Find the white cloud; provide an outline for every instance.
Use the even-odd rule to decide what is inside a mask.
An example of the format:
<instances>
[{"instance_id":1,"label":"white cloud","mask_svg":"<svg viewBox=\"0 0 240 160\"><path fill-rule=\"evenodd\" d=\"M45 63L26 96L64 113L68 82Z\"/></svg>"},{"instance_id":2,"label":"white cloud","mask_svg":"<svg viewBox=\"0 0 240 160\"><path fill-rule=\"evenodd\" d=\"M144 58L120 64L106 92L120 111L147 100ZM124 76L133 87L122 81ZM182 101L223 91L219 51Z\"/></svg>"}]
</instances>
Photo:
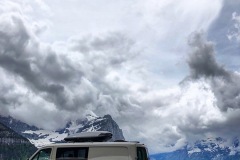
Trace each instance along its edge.
<instances>
[{"instance_id":1,"label":"white cloud","mask_svg":"<svg viewBox=\"0 0 240 160\"><path fill-rule=\"evenodd\" d=\"M206 0L201 1L192 1L186 0L177 2L173 0L155 1L157 0L145 1L111 1L107 0L101 1L78 1L74 0L68 1L60 1L62 2L54 0L45 2L52 8L53 15L48 17L52 23L44 35L42 33L41 39L47 42L64 41L73 35L80 37L87 35L97 36L105 32L120 32L132 39L137 40L137 44L144 54L141 56L145 59L151 62L145 67L152 72L156 73L158 80L159 78L158 85L162 88L178 83L178 79L182 79L187 71L184 63L186 48L186 41L189 34L194 31L199 30L207 30L220 11L222 6L222 0L215 0L210 3Z\"/></svg>"}]
</instances>

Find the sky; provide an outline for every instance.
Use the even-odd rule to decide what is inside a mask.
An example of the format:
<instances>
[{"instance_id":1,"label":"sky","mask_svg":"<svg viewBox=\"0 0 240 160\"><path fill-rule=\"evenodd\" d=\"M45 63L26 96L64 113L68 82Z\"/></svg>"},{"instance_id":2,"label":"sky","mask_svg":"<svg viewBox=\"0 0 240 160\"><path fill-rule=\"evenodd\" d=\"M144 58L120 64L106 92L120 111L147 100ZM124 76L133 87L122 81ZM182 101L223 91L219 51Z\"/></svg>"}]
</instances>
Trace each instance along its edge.
<instances>
[{"instance_id":1,"label":"sky","mask_svg":"<svg viewBox=\"0 0 240 160\"><path fill-rule=\"evenodd\" d=\"M148 145L152 153L172 151L197 140L212 137L222 137L229 139L240 136L240 83L240 63L239 59L240 39L240 0L208 0L183 0L179 1L171 0L113 0L70 0L66 1L62 0L0 0L0 113L5 116L10 115L29 124L52 130L63 127L67 121L84 117L87 113L93 113L99 116L110 114L123 131L125 138L129 140L138 140Z\"/></svg>"}]
</instances>

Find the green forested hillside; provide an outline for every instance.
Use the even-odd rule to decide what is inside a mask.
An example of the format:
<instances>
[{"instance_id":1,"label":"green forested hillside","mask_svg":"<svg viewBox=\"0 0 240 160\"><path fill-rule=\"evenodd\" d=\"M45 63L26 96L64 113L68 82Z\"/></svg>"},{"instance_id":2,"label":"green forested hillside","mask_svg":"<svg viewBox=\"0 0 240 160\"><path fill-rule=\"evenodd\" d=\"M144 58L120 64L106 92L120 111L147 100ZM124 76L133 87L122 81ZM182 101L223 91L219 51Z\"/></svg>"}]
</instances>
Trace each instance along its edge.
<instances>
[{"instance_id":1,"label":"green forested hillside","mask_svg":"<svg viewBox=\"0 0 240 160\"><path fill-rule=\"evenodd\" d=\"M26 160L30 155L36 151L36 147L29 142L28 139L25 138L15 132L1 123L0 124L0 160Z\"/></svg>"}]
</instances>

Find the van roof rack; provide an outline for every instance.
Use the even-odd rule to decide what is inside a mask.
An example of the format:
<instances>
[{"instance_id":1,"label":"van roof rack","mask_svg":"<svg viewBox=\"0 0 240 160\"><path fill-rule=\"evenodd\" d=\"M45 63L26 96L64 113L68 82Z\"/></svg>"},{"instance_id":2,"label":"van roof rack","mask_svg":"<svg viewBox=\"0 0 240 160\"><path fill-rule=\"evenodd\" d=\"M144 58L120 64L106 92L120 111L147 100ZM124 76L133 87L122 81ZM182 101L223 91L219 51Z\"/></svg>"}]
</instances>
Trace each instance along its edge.
<instances>
[{"instance_id":1,"label":"van roof rack","mask_svg":"<svg viewBox=\"0 0 240 160\"><path fill-rule=\"evenodd\" d=\"M96 131L92 132L83 132L71 135L63 139L67 142L105 142L112 138L112 133L111 133L107 131Z\"/></svg>"}]
</instances>

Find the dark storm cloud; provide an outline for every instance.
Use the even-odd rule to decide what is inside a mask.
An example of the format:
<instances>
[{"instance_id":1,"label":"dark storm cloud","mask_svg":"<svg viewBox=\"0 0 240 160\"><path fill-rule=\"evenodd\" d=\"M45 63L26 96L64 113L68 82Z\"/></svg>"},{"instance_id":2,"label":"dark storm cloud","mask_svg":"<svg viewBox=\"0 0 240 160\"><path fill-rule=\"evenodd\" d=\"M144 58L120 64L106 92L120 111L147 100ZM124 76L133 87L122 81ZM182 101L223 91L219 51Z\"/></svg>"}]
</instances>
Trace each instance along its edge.
<instances>
[{"instance_id":1,"label":"dark storm cloud","mask_svg":"<svg viewBox=\"0 0 240 160\"><path fill-rule=\"evenodd\" d=\"M50 52L42 54L40 48L37 49L30 45L31 41L33 41L31 35L28 31L21 18L15 15L10 15L8 20L4 21L5 23L2 22L0 28L0 66L14 75L22 78L30 89L37 94L43 93L43 97L47 100L53 102L58 107L63 109L72 108L76 106L69 106L69 101L67 93L65 92L65 88L64 84L69 83L74 79L81 79L82 72L79 70L78 72L71 64L68 59L62 56L57 56L54 52Z\"/></svg>"},{"instance_id":2,"label":"dark storm cloud","mask_svg":"<svg viewBox=\"0 0 240 160\"><path fill-rule=\"evenodd\" d=\"M203 33L195 33L190 39L190 45L192 48L192 52L189 56L188 63L190 70L191 74L190 78L191 77L194 79L205 78L210 81L211 86L214 93L217 99L217 104L220 109L226 112L229 108L238 109L240 108L240 83L239 85L240 78L239 74L226 70L223 66L218 64L215 57L214 44L205 40Z\"/></svg>"},{"instance_id":3,"label":"dark storm cloud","mask_svg":"<svg viewBox=\"0 0 240 160\"><path fill-rule=\"evenodd\" d=\"M225 70L223 66L221 66L216 62L215 55L214 47L213 43L209 42L206 42L203 36L203 34L199 33L195 34L192 34L192 35L189 40L189 44L191 48L192 46L193 52L192 54L189 54L188 64L190 68L191 76L194 78L199 78L203 76L208 77L220 76L227 77L229 76L229 73Z\"/></svg>"}]
</instances>

